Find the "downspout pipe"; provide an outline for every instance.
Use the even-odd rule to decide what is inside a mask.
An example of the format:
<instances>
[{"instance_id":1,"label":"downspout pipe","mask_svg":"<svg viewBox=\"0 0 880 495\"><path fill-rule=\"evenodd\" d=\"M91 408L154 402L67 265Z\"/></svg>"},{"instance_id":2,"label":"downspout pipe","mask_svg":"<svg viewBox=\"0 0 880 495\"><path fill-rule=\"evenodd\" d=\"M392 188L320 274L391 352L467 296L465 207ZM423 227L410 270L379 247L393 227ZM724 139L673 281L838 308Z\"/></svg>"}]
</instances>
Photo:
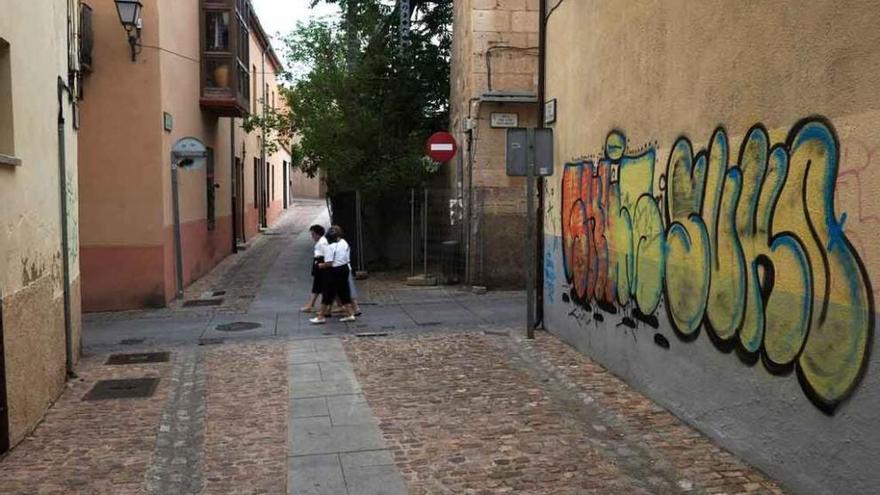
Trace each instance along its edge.
<instances>
[{"instance_id":1,"label":"downspout pipe","mask_svg":"<svg viewBox=\"0 0 880 495\"><path fill-rule=\"evenodd\" d=\"M58 158L61 240L61 245L63 280L63 306L65 341L65 366L67 377L71 378L75 377L73 366L73 344L70 287L70 262L69 257L70 253L69 242L67 179L66 148L66 123L64 115L64 93L69 90L62 77L58 77L57 82L58 110L57 124L58 132Z\"/></svg>"},{"instance_id":2,"label":"downspout pipe","mask_svg":"<svg viewBox=\"0 0 880 495\"><path fill-rule=\"evenodd\" d=\"M234 254L238 252L238 233L237 214L236 210L237 206L237 170L235 156L236 152L235 147L235 128L236 120L233 116L230 120L230 198L232 225L232 248L231 252Z\"/></svg>"},{"instance_id":3,"label":"downspout pipe","mask_svg":"<svg viewBox=\"0 0 880 495\"><path fill-rule=\"evenodd\" d=\"M262 214L261 224L264 229L268 227L268 217L269 201L268 196L269 192L268 187L268 182L270 179L268 176L266 145L266 131L265 126L261 126L261 161L260 166L261 182L260 186L261 196L261 216ZM261 90L263 94L262 111L264 117L268 111L268 97L266 83L266 66L265 68L266 57L265 50L262 54L261 66L262 80Z\"/></svg>"},{"instance_id":4,"label":"downspout pipe","mask_svg":"<svg viewBox=\"0 0 880 495\"><path fill-rule=\"evenodd\" d=\"M544 274L543 270L544 258L544 200L545 178L540 176L537 183L538 195L537 232L536 281L536 327L544 327ZM544 104L546 97L546 44L547 22L546 10L547 4L546 0L539 0L539 42L538 65L538 128L544 128Z\"/></svg>"}]
</instances>

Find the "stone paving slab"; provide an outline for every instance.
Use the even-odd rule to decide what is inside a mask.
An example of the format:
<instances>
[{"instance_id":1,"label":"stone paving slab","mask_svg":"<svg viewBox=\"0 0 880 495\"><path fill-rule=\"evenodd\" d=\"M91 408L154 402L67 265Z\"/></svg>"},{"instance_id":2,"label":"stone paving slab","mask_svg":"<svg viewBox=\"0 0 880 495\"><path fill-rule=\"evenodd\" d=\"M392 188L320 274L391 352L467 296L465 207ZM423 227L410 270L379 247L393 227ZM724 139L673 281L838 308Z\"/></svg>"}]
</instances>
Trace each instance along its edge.
<instances>
[{"instance_id":1,"label":"stone paving slab","mask_svg":"<svg viewBox=\"0 0 880 495\"><path fill-rule=\"evenodd\" d=\"M288 365L289 379L292 383L303 383L317 381L321 381L321 371L318 363L307 363L303 364L294 364Z\"/></svg>"},{"instance_id":2,"label":"stone paving slab","mask_svg":"<svg viewBox=\"0 0 880 495\"><path fill-rule=\"evenodd\" d=\"M316 397L314 398L292 399L290 403L291 418L313 417L318 416L325 416L329 417L329 410L326 398L324 397Z\"/></svg>"},{"instance_id":3,"label":"stone paving slab","mask_svg":"<svg viewBox=\"0 0 880 495\"><path fill-rule=\"evenodd\" d=\"M327 404L331 421L334 426L378 425L367 402L362 394L348 395L327 397Z\"/></svg>"},{"instance_id":4,"label":"stone paving slab","mask_svg":"<svg viewBox=\"0 0 880 495\"><path fill-rule=\"evenodd\" d=\"M382 466L391 466L395 464L393 456L390 450L376 450L374 451L365 451L339 454L342 467L347 470L356 468Z\"/></svg>"},{"instance_id":5,"label":"stone paving slab","mask_svg":"<svg viewBox=\"0 0 880 495\"><path fill-rule=\"evenodd\" d=\"M348 488L348 495L385 495L406 494L407 490L400 476L396 466L392 465L376 466L352 467L343 470Z\"/></svg>"},{"instance_id":6,"label":"stone paving slab","mask_svg":"<svg viewBox=\"0 0 880 495\"><path fill-rule=\"evenodd\" d=\"M357 394L361 392L360 386L356 381L348 380L340 381L327 381L298 383L296 386L291 388L290 399L297 399L315 397L324 397L338 395L342 395Z\"/></svg>"},{"instance_id":7,"label":"stone paving slab","mask_svg":"<svg viewBox=\"0 0 880 495\"><path fill-rule=\"evenodd\" d=\"M310 340L290 341L287 348L290 404L288 438L289 472L289 493L298 495L306 493L344 495L401 495L406 493L406 488L389 452L385 447L385 441L369 406L360 391L360 387L340 341L336 338Z\"/></svg>"},{"instance_id":8,"label":"stone paving slab","mask_svg":"<svg viewBox=\"0 0 880 495\"><path fill-rule=\"evenodd\" d=\"M322 363L317 363L321 380L333 381L350 380L356 380L353 368L351 366L348 362L320 362Z\"/></svg>"},{"instance_id":9,"label":"stone paving slab","mask_svg":"<svg viewBox=\"0 0 880 495\"><path fill-rule=\"evenodd\" d=\"M328 350L326 351L304 352L294 352L290 354L291 364L303 364L325 362L345 362L347 359L344 352L333 350Z\"/></svg>"},{"instance_id":10,"label":"stone paving slab","mask_svg":"<svg viewBox=\"0 0 880 495\"><path fill-rule=\"evenodd\" d=\"M338 454L310 455L290 458L289 473L290 482L288 491L288 495L343 495L347 493L345 481Z\"/></svg>"},{"instance_id":11,"label":"stone paving slab","mask_svg":"<svg viewBox=\"0 0 880 495\"><path fill-rule=\"evenodd\" d=\"M377 450L385 448L381 433L376 426L368 425L342 426L322 426L304 426L300 428L291 428L289 442L291 446L290 455L293 456L361 451L366 450ZM301 418L298 420L312 419L314 418Z\"/></svg>"}]
</instances>

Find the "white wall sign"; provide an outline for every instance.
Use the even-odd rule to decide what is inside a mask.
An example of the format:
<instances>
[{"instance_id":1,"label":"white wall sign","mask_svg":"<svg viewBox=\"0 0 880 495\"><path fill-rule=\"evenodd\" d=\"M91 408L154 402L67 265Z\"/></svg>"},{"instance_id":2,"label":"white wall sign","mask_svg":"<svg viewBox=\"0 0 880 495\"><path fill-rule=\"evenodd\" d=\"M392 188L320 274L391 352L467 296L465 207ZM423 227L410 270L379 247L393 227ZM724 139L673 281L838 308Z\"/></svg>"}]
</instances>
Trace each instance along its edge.
<instances>
[{"instance_id":1,"label":"white wall sign","mask_svg":"<svg viewBox=\"0 0 880 495\"><path fill-rule=\"evenodd\" d=\"M518 114L514 113L491 113L491 127L496 128L511 128L518 127Z\"/></svg>"},{"instance_id":2,"label":"white wall sign","mask_svg":"<svg viewBox=\"0 0 880 495\"><path fill-rule=\"evenodd\" d=\"M544 124L550 124L556 122L557 106L557 99L553 99L548 101L544 105Z\"/></svg>"}]
</instances>

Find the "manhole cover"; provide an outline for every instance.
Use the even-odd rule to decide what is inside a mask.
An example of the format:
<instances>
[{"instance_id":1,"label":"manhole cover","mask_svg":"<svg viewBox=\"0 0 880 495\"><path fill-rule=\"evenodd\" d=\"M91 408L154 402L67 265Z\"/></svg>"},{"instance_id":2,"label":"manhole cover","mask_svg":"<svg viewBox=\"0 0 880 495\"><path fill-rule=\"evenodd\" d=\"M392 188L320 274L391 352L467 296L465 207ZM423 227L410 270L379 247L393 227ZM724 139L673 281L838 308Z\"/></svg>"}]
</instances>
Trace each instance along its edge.
<instances>
[{"instance_id":1,"label":"manhole cover","mask_svg":"<svg viewBox=\"0 0 880 495\"><path fill-rule=\"evenodd\" d=\"M197 307L216 306L221 305L223 301L222 297L217 299L204 299L188 300L183 303L183 307Z\"/></svg>"},{"instance_id":2,"label":"manhole cover","mask_svg":"<svg viewBox=\"0 0 880 495\"><path fill-rule=\"evenodd\" d=\"M152 353L143 353L115 354L110 356L105 364L110 365L120 365L135 364L152 363L167 362L169 359L169 352L154 352Z\"/></svg>"},{"instance_id":3,"label":"manhole cover","mask_svg":"<svg viewBox=\"0 0 880 495\"><path fill-rule=\"evenodd\" d=\"M233 323L222 324L217 326L215 330L229 332L234 332L252 330L262 327L260 323L252 322L231 322Z\"/></svg>"},{"instance_id":4,"label":"manhole cover","mask_svg":"<svg viewBox=\"0 0 880 495\"><path fill-rule=\"evenodd\" d=\"M133 338L131 339L124 339L120 341L121 346L122 345L136 345L141 344L145 342L145 339L141 338Z\"/></svg>"},{"instance_id":5,"label":"manhole cover","mask_svg":"<svg viewBox=\"0 0 880 495\"><path fill-rule=\"evenodd\" d=\"M92 401L112 399L139 398L144 398L151 397L154 393L159 381L159 378L137 378L135 379L126 379L104 380L97 382L93 388L83 397L83 401Z\"/></svg>"},{"instance_id":6,"label":"manhole cover","mask_svg":"<svg viewBox=\"0 0 880 495\"><path fill-rule=\"evenodd\" d=\"M217 345L222 344L224 343L224 339L220 338L200 338L198 342L198 345L202 346L209 345Z\"/></svg>"}]
</instances>

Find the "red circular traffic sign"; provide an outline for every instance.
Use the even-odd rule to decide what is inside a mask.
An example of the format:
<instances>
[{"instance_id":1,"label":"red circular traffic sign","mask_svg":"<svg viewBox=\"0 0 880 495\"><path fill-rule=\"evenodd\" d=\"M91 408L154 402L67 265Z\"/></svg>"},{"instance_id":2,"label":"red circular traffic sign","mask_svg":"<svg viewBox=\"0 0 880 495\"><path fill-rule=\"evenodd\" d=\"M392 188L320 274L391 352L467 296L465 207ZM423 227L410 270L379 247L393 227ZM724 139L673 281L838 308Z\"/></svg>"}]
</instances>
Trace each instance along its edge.
<instances>
[{"instance_id":1,"label":"red circular traffic sign","mask_svg":"<svg viewBox=\"0 0 880 495\"><path fill-rule=\"evenodd\" d=\"M453 136L449 132L441 131L435 133L428 139L426 147L426 152L429 157L436 162L444 163L449 161L454 157L457 150L457 145Z\"/></svg>"}]
</instances>

